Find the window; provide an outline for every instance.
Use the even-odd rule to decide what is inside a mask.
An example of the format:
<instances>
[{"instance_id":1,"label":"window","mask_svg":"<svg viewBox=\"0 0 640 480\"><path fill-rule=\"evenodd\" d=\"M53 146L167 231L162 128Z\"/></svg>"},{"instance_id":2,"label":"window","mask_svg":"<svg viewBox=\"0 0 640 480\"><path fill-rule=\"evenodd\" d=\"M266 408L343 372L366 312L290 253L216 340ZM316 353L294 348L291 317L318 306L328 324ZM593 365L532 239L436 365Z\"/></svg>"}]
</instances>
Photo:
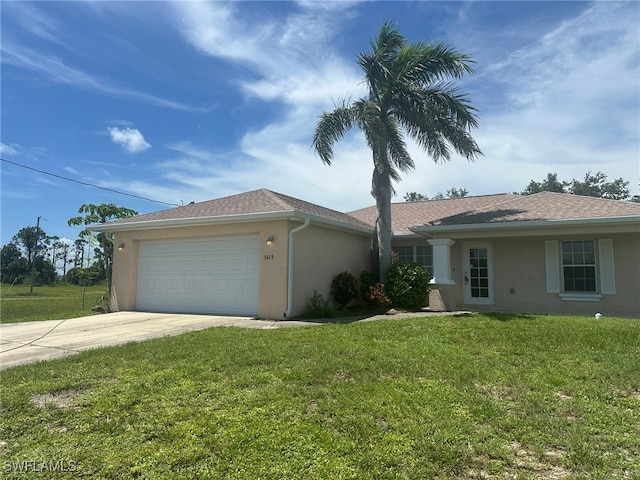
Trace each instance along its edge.
<instances>
[{"instance_id":1,"label":"window","mask_svg":"<svg viewBox=\"0 0 640 480\"><path fill-rule=\"evenodd\" d=\"M487 248L469 248L469 256L470 270L469 275L471 283L471 297L476 298L489 298L489 254Z\"/></svg>"},{"instance_id":2,"label":"window","mask_svg":"<svg viewBox=\"0 0 640 480\"><path fill-rule=\"evenodd\" d=\"M609 295L616 294L616 282L613 239L599 239L595 240L562 241L554 240L545 240L545 255L546 293L558 293L563 300L578 301L599 301L603 295Z\"/></svg>"},{"instance_id":3,"label":"window","mask_svg":"<svg viewBox=\"0 0 640 480\"><path fill-rule=\"evenodd\" d=\"M596 262L595 241L562 241L562 267L564 292L589 293L596 293Z\"/></svg>"},{"instance_id":4,"label":"window","mask_svg":"<svg viewBox=\"0 0 640 480\"><path fill-rule=\"evenodd\" d=\"M414 262L414 246L401 246L399 247L392 247L392 251L400 262Z\"/></svg>"},{"instance_id":5,"label":"window","mask_svg":"<svg viewBox=\"0 0 640 480\"><path fill-rule=\"evenodd\" d=\"M422 266L431 274L433 273L433 246L416 246L416 263Z\"/></svg>"},{"instance_id":6,"label":"window","mask_svg":"<svg viewBox=\"0 0 640 480\"><path fill-rule=\"evenodd\" d=\"M433 274L433 248L429 245L413 245L411 246L400 246L392 247L392 253L397 260L402 262L407 261L414 262L424 267L430 276Z\"/></svg>"}]
</instances>

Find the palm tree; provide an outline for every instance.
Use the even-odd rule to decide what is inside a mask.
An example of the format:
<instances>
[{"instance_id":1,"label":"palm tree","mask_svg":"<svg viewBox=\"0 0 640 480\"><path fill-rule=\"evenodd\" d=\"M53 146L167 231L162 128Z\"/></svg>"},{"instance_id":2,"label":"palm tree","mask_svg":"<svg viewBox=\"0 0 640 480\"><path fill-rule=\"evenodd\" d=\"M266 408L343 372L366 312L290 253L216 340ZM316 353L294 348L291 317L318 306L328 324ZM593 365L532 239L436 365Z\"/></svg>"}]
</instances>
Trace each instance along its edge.
<instances>
[{"instance_id":1,"label":"palm tree","mask_svg":"<svg viewBox=\"0 0 640 480\"><path fill-rule=\"evenodd\" d=\"M391 197L394 192L392 181L400 181L400 172L410 172L415 165L407 150L403 135L408 135L436 162L450 160L452 150L472 161L482 153L468 130L477 126L476 110L460 90L446 80L449 76L459 80L464 74L473 73L471 57L459 53L444 43L407 42L395 25L385 21L377 38L371 41L372 51L359 54L358 60L368 87L368 96L352 102L345 101L331 112L324 112L317 123L313 140L314 149L324 163L330 165L333 158L333 146L355 125L363 132L373 155L372 195L375 199L378 213L375 239L378 255L378 272L383 282L391 260Z\"/></svg>"}]
</instances>

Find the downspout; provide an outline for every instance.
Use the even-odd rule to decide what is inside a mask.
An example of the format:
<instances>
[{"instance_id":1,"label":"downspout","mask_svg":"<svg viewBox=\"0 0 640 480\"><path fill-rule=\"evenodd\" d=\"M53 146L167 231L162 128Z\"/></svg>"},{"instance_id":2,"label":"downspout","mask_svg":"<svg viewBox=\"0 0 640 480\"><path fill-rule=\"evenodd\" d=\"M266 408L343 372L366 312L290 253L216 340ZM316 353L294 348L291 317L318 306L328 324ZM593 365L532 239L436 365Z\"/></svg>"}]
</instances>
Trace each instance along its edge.
<instances>
[{"instance_id":1,"label":"downspout","mask_svg":"<svg viewBox=\"0 0 640 480\"><path fill-rule=\"evenodd\" d=\"M288 239L288 258L287 289L287 309L283 317L288 318L291 314L293 306L293 277L294 273L293 262L293 235L309 226L310 222L310 218L306 218L303 224L290 231Z\"/></svg>"}]
</instances>

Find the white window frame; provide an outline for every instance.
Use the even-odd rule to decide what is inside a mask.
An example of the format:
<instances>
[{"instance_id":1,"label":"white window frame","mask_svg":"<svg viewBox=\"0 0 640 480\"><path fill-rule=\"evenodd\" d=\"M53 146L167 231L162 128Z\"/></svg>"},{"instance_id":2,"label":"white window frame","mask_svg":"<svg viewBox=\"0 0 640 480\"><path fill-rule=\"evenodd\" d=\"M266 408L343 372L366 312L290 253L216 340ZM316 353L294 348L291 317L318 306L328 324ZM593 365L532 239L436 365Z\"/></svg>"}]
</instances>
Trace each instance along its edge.
<instances>
[{"instance_id":1,"label":"white window frame","mask_svg":"<svg viewBox=\"0 0 640 480\"><path fill-rule=\"evenodd\" d=\"M558 294L564 301L589 301L596 302L601 300L604 295L612 295L616 293L613 239L598 239L586 238L580 241L594 241L595 247L596 262L595 266L596 272L596 292L565 292L563 288L564 284L561 251L561 240L545 240L545 257L546 291L550 294Z\"/></svg>"}]
</instances>

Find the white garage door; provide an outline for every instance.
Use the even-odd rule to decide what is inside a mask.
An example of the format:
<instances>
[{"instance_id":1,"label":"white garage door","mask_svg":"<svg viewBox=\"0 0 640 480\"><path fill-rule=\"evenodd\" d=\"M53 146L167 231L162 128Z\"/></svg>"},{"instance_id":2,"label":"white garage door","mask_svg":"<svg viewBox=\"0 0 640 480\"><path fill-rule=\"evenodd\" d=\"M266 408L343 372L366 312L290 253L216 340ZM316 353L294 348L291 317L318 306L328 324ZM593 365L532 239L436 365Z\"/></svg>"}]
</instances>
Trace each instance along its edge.
<instances>
[{"instance_id":1,"label":"white garage door","mask_svg":"<svg viewBox=\"0 0 640 480\"><path fill-rule=\"evenodd\" d=\"M242 236L173 241L144 241L140 243L137 289L137 309L143 311L253 315L258 314L259 280L259 264L260 244L259 237Z\"/></svg>"}]
</instances>

